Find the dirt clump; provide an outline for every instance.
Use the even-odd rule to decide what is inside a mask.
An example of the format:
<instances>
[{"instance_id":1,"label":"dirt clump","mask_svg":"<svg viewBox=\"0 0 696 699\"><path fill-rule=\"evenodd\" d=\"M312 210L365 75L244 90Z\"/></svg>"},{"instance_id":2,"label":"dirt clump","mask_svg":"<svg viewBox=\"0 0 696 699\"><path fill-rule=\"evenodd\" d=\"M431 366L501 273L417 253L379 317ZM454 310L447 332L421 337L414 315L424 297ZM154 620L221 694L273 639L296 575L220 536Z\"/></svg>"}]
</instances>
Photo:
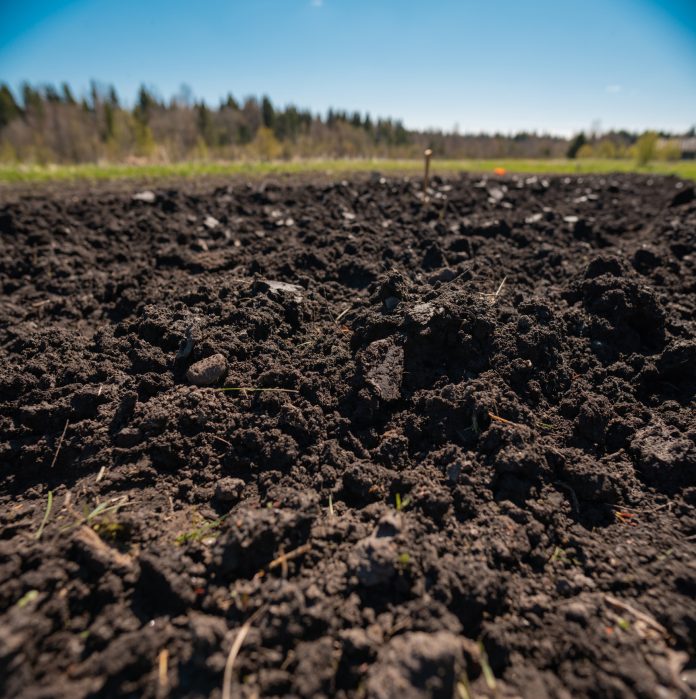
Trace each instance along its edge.
<instances>
[{"instance_id":1,"label":"dirt clump","mask_svg":"<svg viewBox=\"0 0 696 699\"><path fill-rule=\"evenodd\" d=\"M246 635L229 677L233 696L352 697L690 697L696 692L696 575L694 567L696 484L696 203L691 186L671 178L609 175L601 177L432 177L426 198L417 179L371 177L339 182L196 184L0 193L0 610L0 694L7 697L220 696L229 655L241 627Z\"/></svg>"}]
</instances>

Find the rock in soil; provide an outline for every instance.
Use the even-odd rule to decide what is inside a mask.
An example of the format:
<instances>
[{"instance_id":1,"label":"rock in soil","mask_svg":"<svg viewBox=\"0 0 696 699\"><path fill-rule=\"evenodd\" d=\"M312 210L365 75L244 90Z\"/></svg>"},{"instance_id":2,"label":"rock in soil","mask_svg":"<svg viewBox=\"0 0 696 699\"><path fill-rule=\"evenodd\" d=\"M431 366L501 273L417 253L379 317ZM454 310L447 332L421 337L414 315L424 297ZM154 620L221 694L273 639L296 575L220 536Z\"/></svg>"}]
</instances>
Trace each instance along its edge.
<instances>
[{"instance_id":1,"label":"rock in soil","mask_svg":"<svg viewBox=\"0 0 696 699\"><path fill-rule=\"evenodd\" d=\"M189 382L197 386L207 386L216 383L226 375L227 371L227 361L223 354L218 353L199 361L190 366L186 373L186 377Z\"/></svg>"},{"instance_id":2,"label":"rock in soil","mask_svg":"<svg viewBox=\"0 0 696 699\"><path fill-rule=\"evenodd\" d=\"M228 656L241 627L248 630L234 662L230 688L232 697L401 697L644 698L685 699L696 694L696 514L696 200L692 184L655 176L431 178L427 201L419 178L383 178L378 174L337 182L316 178L251 183L203 180L156 186L135 196L132 184L0 188L0 697L220 697ZM239 391L198 390L223 384Z\"/></svg>"}]
</instances>

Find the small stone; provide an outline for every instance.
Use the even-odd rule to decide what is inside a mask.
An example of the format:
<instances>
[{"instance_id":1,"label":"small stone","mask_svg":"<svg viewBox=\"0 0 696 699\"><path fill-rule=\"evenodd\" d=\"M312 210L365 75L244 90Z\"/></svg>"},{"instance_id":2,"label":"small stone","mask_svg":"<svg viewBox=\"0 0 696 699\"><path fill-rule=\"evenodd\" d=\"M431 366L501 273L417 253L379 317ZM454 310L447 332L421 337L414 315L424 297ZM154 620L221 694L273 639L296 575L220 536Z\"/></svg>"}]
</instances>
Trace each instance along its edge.
<instances>
[{"instance_id":1,"label":"small stone","mask_svg":"<svg viewBox=\"0 0 696 699\"><path fill-rule=\"evenodd\" d=\"M294 284L280 281L268 280L264 283L266 283L271 291L275 291L284 293L295 294L302 294L304 290L301 286Z\"/></svg>"},{"instance_id":2,"label":"small stone","mask_svg":"<svg viewBox=\"0 0 696 699\"><path fill-rule=\"evenodd\" d=\"M114 446L121 448L130 448L142 442L144 436L139 428L129 427L123 427L114 437Z\"/></svg>"},{"instance_id":3,"label":"small stone","mask_svg":"<svg viewBox=\"0 0 696 699\"><path fill-rule=\"evenodd\" d=\"M503 189L499 187L491 187L487 189L491 203L502 201L505 196L505 193Z\"/></svg>"},{"instance_id":4,"label":"small stone","mask_svg":"<svg viewBox=\"0 0 696 699\"><path fill-rule=\"evenodd\" d=\"M278 299L290 299L300 304L303 300L304 288L296 284L274 280L256 280L253 284L252 289L254 293L265 292L272 294Z\"/></svg>"},{"instance_id":5,"label":"small stone","mask_svg":"<svg viewBox=\"0 0 696 699\"><path fill-rule=\"evenodd\" d=\"M368 699L398 699L405 697L412 699L443 698L456 696L456 683L465 666L463 656L464 644L461 638L449 631L438 631L433 633L411 632L397 635L381 648L376 662L371 665L368 671L366 685L366 695Z\"/></svg>"},{"instance_id":6,"label":"small stone","mask_svg":"<svg viewBox=\"0 0 696 699\"><path fill-rule=\"evenodd\" d=\"M245 482L241 479L237 478L222 478L217 484L215 490L215 499L221 502L236 502L239 498L245 486Z\"/></svg>"},{"instance_id":7,"label":"small stone","mask_svg":"<svg viewBox=\"0 0 696 699\"><path fill-rule=\"evenodd\" d=\"M212 216L208 215L203 221L203 225L210 230L217 228L220 224L220 222Z\"/></svg>"},{"instance_id":8,"label":"small stone","mask_svg":"<svg viewBox=\"0 0 696 699\"><path fill-rule=\"evenodd\" d=\"M386 312L391 312L397 307L401 300L393 296L390 296L383 301Z\"/></svg>"},{"instance_id":9,"label":"small stone","mask_svg":"<svg viewBox=\"0 0 696 699\"><path fill-rule=\"evenodd\" d=\"M396 573L396 568L398 553L391 537L380 537L370 536L357 543L350 557L351 566L359 582L366 587L375 587L388 583Z\"/></svg>"},{"instance_id":10,"label":"small stone","mask_svg":"<svg viewBox=\"0 0 696 699\"><path fill-rule=\"evenodd\" d=\"M431 275L428 280L432 285L436 282L448 282L453 280L457 275L457 271L452 268L446 267ZM428 305L426 304L419 304L422 305Z\"/></svg>"},{"instance_id":11,"label":"small stone","mask_svg":"<svg viewBox=\"0 0 696 699\"><path fill-rule=\"evenodd\" d=\"M140 201L146 203L154 203L156 199L155 193L149 190L144 190L146 191L139 192L133 195L132 199L135 201Z\"/></svg>"},{"instance_id":12,"label":"small stone","mask_svg":"<svg viewBox=\"0 0 696 699\"><path fill-rule=\"evenodd\" d=\"M572 576L572 581L576 588L579 589L592 590L596 588L596 584L591 578L587 576L582 573L578 573Z\"/></svg>"},{"instance_id":13,"label":"small stone","mask_svg":"<svg viewBox=\"0 0 696 699\"><path fill-rule=\"evenodd\" d=\"M189 382L197 386L205 386L213 384L220 380L226 374L228 367L226 358L221 354L218 353L197 362L190 366L185 376Z\"/></svg>"},{"instance_id":14,"label":"small stone","mask_svg":"<svg viewBox=\"0 0 696 699\"><path fill-rule=\"evenodd\" d=\"M520 604L520 607L523 612L532 613L539 615L546 613L549 609L551 605L551 600L550 596L544 593L536 593L523 598Z\"/></svg>"},{"instance_id":15,"label":"small stone","mask_svg":"<svg viewBox=\"0 0 696 699\"><path fill-rule=\"evenodd\" d=\"M406 318L413 323L419 325L427 325L434 315L435 313L435 308L433 304L425 302L417 304L407 311Z\"/></svg>"},{"instance_id":16,"label":"small stone","mask_svg":"<svg viewBox=\"0 0 696 699\"><path fill-rule=\"evenodd\" d=\"M360 360L364 370L366 383L372 388L379 398L385 401L392 401L400 399L404 367L404 349L398 345L393 344L389 338L372 342L362 354Z\"/></svg>"},{"instance_id":17,"label":"small stone","mask_svg":"<svg viewBox=\"0 0 696 699\"><path fill-rule=\"evenodd\" d=\"M579 601L575 601L566 605L564 610L565 616L568 620L575 621L584 625L588 622L589 616L589 611L586 605Z\"/></svg>"}]
</instances>

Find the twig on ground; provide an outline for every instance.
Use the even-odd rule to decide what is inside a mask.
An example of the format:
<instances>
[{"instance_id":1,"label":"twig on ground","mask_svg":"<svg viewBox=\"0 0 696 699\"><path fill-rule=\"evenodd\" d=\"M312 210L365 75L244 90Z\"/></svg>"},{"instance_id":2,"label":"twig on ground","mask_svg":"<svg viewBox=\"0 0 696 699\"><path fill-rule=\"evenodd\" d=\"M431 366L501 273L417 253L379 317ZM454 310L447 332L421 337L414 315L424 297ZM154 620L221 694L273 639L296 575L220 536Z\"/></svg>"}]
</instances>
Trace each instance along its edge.
<instances>
[{"instance_id":1,"label":"twig on ground","mask_svg":"<svg viewBox=\"0 0 696 699\"><path fill-rule=\"evenodd\" d=\"M69 419L67 419L63 431L59 439L59 441L51 463L50 468L54 467L56 462L67 430L69 423Z\"/></svg>"},{"instance_id":2,"label":"twig on ground","mask_svg":"<svg viewBox=\"0 0 696 699\"><path fill-rule=\"evenodd\" d=\"M429 148L424 151L424 168L423 191L424 195L426 194L429 186L430 172L430 163L433 151Z\"/></svg>"},{"instance_id":3,"label":"twig on ground","mask_svg":"<svg viewBox=\"0 0 696 699\"><path fill-rule=\"evenodd\" d=\"M281 566L287 564L287 562L296 558L311 550L311 544L307 543L287 553L282 553L268 565L268 569L271 570L281 565Z\"/></svg>"},{"instance_id":4,"label":"twig on ground","mask_svg":"<svg viewBox=\"0 0 696 699\"><path fill-rule=\"evenodd\" d=\"M631 512L615 511L614 514L616 519L623 524L634 527L638 526L637 519L637 515Z\"/></svg>"},{"instance_id":5,"label":"twig on ground","mask_svg":"<svg viewBox=\"0 0 696 699\"><path fill-rule=\"evenodd\" d=\"M494 421L513 426L518 427L521 425L511 421L493 413L490 411L486 412L490 418Z\"/></svg>"}]
</instances>

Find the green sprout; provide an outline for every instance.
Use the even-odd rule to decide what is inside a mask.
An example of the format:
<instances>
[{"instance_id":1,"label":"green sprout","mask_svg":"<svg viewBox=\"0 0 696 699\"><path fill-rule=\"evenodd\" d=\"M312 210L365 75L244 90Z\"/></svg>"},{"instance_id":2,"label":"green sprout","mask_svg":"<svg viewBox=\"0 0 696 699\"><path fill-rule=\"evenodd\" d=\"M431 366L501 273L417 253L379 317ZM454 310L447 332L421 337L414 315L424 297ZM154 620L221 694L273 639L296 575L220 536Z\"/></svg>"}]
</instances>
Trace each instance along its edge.
<instances>
[{"instance_id":1,"label":"green sprout","mask_svg":"<svg viewBox=\"0 0 696 699\"><path fill-rule=\"evenodd\" d=\"M395 498L395 505L397 512L401 512L411 503L411 499L408 495L402 499L400 493L396 493Z\"/></svg>"},{"instance_id":2,"label":"green sprout","mask_svg":"<svg viewBox=\"0 0 696 699\"><path fill-rule=\"evenodd\" d=\"M42 535L51 513L53 502L53 490L48 492L47 504L43 519L38 530L35 532L34 538L38 541Z\"/></svg>"}]
</instances>

